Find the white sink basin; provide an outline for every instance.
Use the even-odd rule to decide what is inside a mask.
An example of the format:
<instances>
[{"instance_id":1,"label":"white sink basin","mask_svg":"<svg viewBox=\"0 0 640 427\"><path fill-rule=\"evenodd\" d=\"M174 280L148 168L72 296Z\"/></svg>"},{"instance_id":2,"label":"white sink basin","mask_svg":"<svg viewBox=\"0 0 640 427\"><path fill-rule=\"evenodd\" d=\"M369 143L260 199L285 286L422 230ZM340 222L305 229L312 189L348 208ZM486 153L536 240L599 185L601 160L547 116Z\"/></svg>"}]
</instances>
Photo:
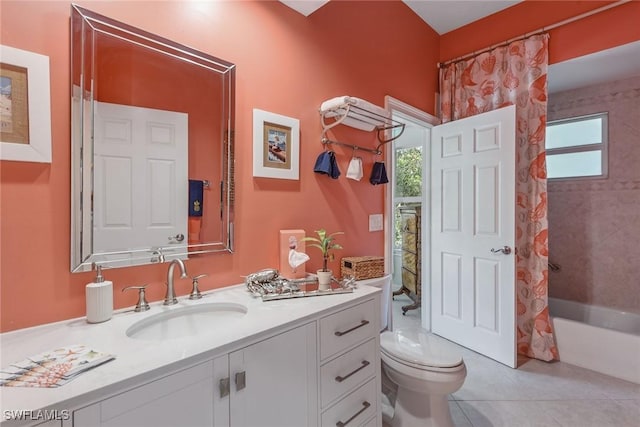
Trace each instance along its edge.
<instances>
[{"instance_id":1,"label":"white sink basin","mask_svg":"<svg viewBox=\"0 0 640 427\"><path fill-rule=\"evenodd\" d=\"M153 315L137 322L127 329L126 335L131 338L150 341L159 341L197 335L211 332L220 326L222 322L234 321L244 316L247 312L247 307L241 304L221 302L207 303L177 308Z\"/></svg>"}]
</instances>

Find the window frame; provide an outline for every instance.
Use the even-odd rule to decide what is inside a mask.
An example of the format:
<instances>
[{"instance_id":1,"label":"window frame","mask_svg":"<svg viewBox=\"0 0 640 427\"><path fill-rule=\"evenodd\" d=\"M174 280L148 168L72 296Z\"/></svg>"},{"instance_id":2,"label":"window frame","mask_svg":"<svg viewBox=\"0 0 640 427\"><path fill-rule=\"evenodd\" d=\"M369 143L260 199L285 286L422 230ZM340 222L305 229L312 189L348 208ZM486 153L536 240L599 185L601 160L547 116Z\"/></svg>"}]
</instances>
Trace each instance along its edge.
<instances>
[{"instance_id":1,"label":"window frame","mask_svg":"<svg viewBox=\"0 0 640 427\"><path fill-rule=\"evenodd\" d=\"M604 179L608 178L608 148L609 144L608 131L608 111L590 114L554 120L547 122L546 128L556 125L589 120L596 118L601 118L602 122L601 135L601 142L593 144L581 145L557 148L546 148L546 143L547 139L545 136L545 151L547 157L552 155L559 154L576 153L594 151L601 151L601 175L576 176L558 177L554 178L548 177L548 181L555 181L553 182L563 181Z\"/></svg>"}]
</instances>

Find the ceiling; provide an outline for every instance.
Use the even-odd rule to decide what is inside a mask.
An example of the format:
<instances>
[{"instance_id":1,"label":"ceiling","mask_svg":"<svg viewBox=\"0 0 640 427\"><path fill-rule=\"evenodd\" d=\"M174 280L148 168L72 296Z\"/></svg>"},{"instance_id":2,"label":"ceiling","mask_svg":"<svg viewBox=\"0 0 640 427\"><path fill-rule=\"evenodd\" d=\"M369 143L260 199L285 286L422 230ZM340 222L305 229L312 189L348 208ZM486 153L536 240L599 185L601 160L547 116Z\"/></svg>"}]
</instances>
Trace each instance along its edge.
<instances>
[{"instance_id":1,"label":"ceiling","mask_svg":"<svg viewBox=\"0 0 640 427\"><path fill-rule=\"evenodd\" d=\"M520 2L522 0L462 0L402 0L410 8L425 22L440 35L507 8ZM326 4L330 0L279 0L284 4L304 15L308 16Z\"/></svg>"},{"instance_id":2,"label":"ceiling","mask_svg":"<svg viewBox=\"0 0 640 427\"><path fill-rule=\"evenodd\" d=\"M640 75L640 41L636 42L555 64L550 65L549 69L548 84L549 93L573 89L599 83ZM441 35L516 4L521 1L463 0L404 0L402 1L432 28ZM326 4L330 0L279 0L284 4L304 15L308 16Z\"/></svg>"},{"instance_id":3,"label":"ceiling","mask_svg":"<svg viewBox=\"0 0 640 427\"><path fill-rule=\"evenodd\" d=\"M519 3L521 1L505 1L469 0L464 1L452 0L403 0L415 13L440 35L461 27L475 21Z\"/></svg>"},{"instance_id":4,"label":"ceiling","mask_svg":"<svg viewBox=\"0 0 640 427\"><path fill-rule=\"evenodd\" d=\"M627 78L640 75L640 40L632 43L601 51L588 55L571 59L563 62L550 65L548 72L548 92L552 93L579 88L595 84Z\"/></svg>"}]
</instances>

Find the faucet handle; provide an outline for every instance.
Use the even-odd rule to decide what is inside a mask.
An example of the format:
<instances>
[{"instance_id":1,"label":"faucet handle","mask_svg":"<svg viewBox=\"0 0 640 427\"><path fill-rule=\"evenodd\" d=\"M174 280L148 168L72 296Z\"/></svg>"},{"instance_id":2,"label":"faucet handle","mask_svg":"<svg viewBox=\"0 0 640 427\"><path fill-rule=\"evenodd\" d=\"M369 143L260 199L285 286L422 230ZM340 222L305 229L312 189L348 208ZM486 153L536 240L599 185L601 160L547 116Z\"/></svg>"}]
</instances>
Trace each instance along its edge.
<instances>
[{"instance_id":1,"label":"faucet handle","mask_svg":"<svg viewBox=\"0 0 640 427\"><path fill-rule=\"evenodd\" d=\"M201 274L196 276L192 277L192 290L189 296L189 299L193 300L202 298L202 296L198 287L198 280L204 277L208 277L208 274Z\"/></svg>"},{"instance_id":2,"label":"faucet handle","mask_svg":"<svg viewBox=\"0 0 640 427\"><path fill-rule=\"evenodd\" d=\"M122 292L133 289L138 290L138 300L135 307L134 311L138 312L145 311L149 310L150 308L145 296L146 288L149 285L147 284L136 286L129 286L122 289Z\"/></svg>"},{"instance_id":3,"label":"faucet handle","mask_svg":"<svg viewBox=\"0 0 640 427\"><path fill-rule=\"evenodd\" d=\"M152 263L164 263L165 261L165 257L163 253L163 249L160 247L153 247L155 248L151 248L152 257L150 261Z\"/></svg>"}]
</instances>

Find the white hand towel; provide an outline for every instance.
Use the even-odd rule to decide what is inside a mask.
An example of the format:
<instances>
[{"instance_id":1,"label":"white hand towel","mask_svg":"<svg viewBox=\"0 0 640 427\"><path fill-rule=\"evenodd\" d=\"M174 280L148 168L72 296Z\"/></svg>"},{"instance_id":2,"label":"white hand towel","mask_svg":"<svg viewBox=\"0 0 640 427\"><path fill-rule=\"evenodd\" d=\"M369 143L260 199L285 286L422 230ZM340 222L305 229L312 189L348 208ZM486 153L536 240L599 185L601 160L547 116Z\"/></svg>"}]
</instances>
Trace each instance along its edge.
<instances>
[{"instance_id":1,"label":"white hand towel","mask_svg":"<svg viewBox=\"0 0 640 427\"><path fill-rule=\"evenodd\" d=\"M360 157L353 157L350 162L347 170L346 177L353 180L360 181L363 176L362 161Z\"/></svg>"}]
</instances>

